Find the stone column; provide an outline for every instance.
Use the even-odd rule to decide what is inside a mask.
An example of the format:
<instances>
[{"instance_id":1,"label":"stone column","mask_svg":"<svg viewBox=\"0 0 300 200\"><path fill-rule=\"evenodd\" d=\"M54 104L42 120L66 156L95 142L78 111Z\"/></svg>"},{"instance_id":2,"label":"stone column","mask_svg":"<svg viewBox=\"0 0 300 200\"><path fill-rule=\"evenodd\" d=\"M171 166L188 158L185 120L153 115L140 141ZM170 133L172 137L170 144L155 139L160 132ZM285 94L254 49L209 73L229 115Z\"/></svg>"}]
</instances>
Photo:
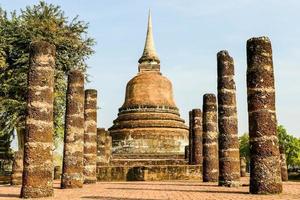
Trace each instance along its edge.
<instances>
[{"instance_id":1,"label":"stone column","mask_svg":"<svg viewBox=\"0 0 300 200\"><path fill-rule=\"evenodd\" d=\"M288 181L288 171L286 159L285 150L283 146L278 147L280 148L280 152L281 168L281 173L282 181Z\"/></svg>"},{"instance_id":2,"label":"stone column","mask_svg":"<svg viewBox=\"0 0 300 200\"><path fill-rule=\"evenodd\" d=\"M238 129L237 117L236 100L236 88L234 78L234 63L232 58L227 51L221 51L217 54L218 74L218 115L219 137L219 186L239 186L240 174L240 161L239 152Z\"/></svg>"},{"instance_id":3,"label":"stone column","mask_svg":"<svg viewBox=\"0 0 300 200\"><path fill-rule=\"evenodd\" d=\"M54 180L56 180L61 179L61 175L62 171L60 166L55 166L54 169Z\"/></svg>"},{"instance_id":4,"label":"stone column","mask_svg":"<svg viewBox=\"0 0 300 200\"><path fill-rule=\"evenodd\" d=\"M54 84L55 54L55 46L43 41L30 43L30 51L28 81L26 128L24 148L24 162L23 177L21 193L21 198L33 198L53 196L53 187L52 189L53 181L53 106L54 96L53 92Z\"/></svg>"},{"instance_id":5,"label":"stone column","mask_svg":"<svg viewBox=\"0 0 300 200\"><path fill-rule=\"evenodd\" d=\"M246 158L245 157L241 157L240 160L240 176L242 177L246 177Z\"/></svg>"},{"instance_id":6,"label":"stone column","mask_svg":"<svg viewBox=\"0 0 300 200\"><path fill-rule=\"evenodd\" d=\"M189 145L186 145L185 148L185 160L189 160Z\"/></svg>"},{"instance_id":7,"label":"stone column","mask_svg":"<svg viewBox=\"0 0 300 200\"><path fill-rule=\"evenodd\" d=\"M16 152L15 151L13 162L12 168L11 181L11 185L21 185L22 183L23 164L23 152L24 151L20 150Z\"/></svg>"},{"instance_id":8,"label":"stone column","mask_svg":"<svg viewBox=\"0 0 300 200\"><path fill-rule=\"evenodd\" d=\"M197 165L202 165L203 161L203 156L202 151L203 153L203 148L202 143L203 145L203 140L202 135L203 137L202 122L202 113L200 109L193 109L192 112L192 164Z\"/></svg>"},{"instance_id":9,"label":"stone column","mask_svg":"<svg viewBox=\"0 0 300 200\"><path fill-rule=\"evenodd\" d=\"M67 97L65 125L64 150L62 176L61 188L81 188L83 185L83 146L84 124L84 74L79 70L71 70L68 77Z\"/></svg>"},{"instance_id":10,"label":"stone column","mask_svg":"<svg viewBox=\"0 0 300 200\"><path fill-rule=\"evenodd\" d=\"M247 82L248 104L249 130L250 152L250 193L257 194L270 194L282 192L281 169L280 164L280 156L278 140L276 128L277 128L277 124L275 106L275 97L274 78L272 56L272 49L270 40L266 37L260 37L258 38L252 38L247 41Z\"/></svg>"},{"instance_id":11,"label":"stone column","mask_svg":"<svg viewBox=\"0 0 300 200\"><path fill-rule=\"evenodd\" d=\"M193 155L191 154L193 153L192 148L193 144L192 135L193 134L192 127L193 122L192 115L192 111L189 111L189 146L188 144L189 148L189 154L188 158L189 164L192 164L193 161L192 160Z\"/></svg>"},{"instance_id":12,"label":"stone column","mask_svg":"<svg viewBox=\"0 0 300 200\"><path fill-rule=\"evenodd\" d=\"M85 94L84 115L85 122L84 143L84 183L87 184L92 183L96 183L96 172L97 150L97 91L92 89L88 89L90 90L85 90Z\"/></svg>"},{"instance_id":13,"label":"stone column","mask_svg":"<svg viewBox=\"0 0 300 200\"><path fill-rule=\"evenodd\" d=\"M217 182L218 180L219 175L218 144L218 128L217 113L216 96L213 94L205 94L203 97L203 181L206 182Z\"/></svg>"},{"instance_id":14,"label":"stone column","mask_svg":"<svg viewBox=\"0 0 300 200\"><path fill-rule=\"evenodd\" d=\"M97 165L102 166L108 165L109 164L112 152L112 139L108 131L107 131L103 128L98 128L97 131Z\"/></svg>"}]
</instances>

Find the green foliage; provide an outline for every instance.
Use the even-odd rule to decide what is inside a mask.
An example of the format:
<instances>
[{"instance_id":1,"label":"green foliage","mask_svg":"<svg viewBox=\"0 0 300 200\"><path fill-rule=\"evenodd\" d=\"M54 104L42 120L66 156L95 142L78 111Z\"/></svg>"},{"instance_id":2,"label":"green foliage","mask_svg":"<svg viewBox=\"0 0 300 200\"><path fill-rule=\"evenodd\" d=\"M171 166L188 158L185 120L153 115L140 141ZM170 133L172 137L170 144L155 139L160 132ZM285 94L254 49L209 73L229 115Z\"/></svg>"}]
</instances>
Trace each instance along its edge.
<instances>
[{"instance_id":1,"label":"green foliage","mask_svg":"<svg viewBox=\"0 0 300 200\"><path fill-rule=\"evenodd\" d=\"M246 163L249 164L250 160L250 150L249 139L249 135L248 133L244 133L243 135L239 137L239 141L240 147L239 145L240 151L240 157L245 157L246 159Z\"/></svg>"},{"instance_id":2,"label":"green foliage","mask_svg":"<svg viewBox=\"0 0 300 200\"><path fill-rule=\"evenodd\" d=\"M0 107L0 135L7 134L11 134L12 130L17 127L24 127L26 107L27 81L27 75L29 64L29 46L32 41L43 40L56 45L56 59L55 82L54 118L55 138L58 142L63 137L64 127L65 96L66 90L66 76L70 69L77 68L82 69L85 73L87 68L86 59L94 53L92 47L95 43L93 39L87 36L88 24L82 21L78 20L78 17L69 20L59 6L48 4L42 1L36 5L27 7L21 10L21 14L17 16L15 12L11 13L9 18L5 11L0 8Z\"/></svg>"},{"instance_id":3,"label":"green foliage","mask_svg":"<svg viewBox=\"0 0 300 200\"><path fill-rule=\"evenodd\" d=\"M279 144L284 148L286 156L288 166L292 167L296 166L300 166L300 139L295 137L292 135L288 134L284 126L281 125L277 127L277 131L279 140Z\"/></svg>"},{"instance_id":4,"label":"green foliage","mask_svg":"<svg viewBox=\"0 0 300 200\"><path fill-rule=\"evenodd\" d=\"M278 137L280 146L284 147L287 161L287 165L290 167L296 166L300 166L300 139L295 137L292 135L287 133L286 129L281 125L277 127L277 129ZM240 149L240 155L246 158L248 164L250 160L250 154L249 137L248 133L246 133L239 137Z\"/></svg>"}]
</instances>

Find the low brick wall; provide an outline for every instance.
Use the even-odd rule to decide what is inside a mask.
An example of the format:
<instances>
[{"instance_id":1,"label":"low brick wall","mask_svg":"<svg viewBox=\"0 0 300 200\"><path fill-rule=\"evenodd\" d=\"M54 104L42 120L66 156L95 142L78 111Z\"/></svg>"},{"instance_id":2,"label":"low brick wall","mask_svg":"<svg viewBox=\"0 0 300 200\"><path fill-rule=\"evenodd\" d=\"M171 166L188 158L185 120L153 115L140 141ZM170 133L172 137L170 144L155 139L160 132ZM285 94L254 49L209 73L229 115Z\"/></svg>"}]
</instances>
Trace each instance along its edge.
<instances>
[{"instance_id":1,"label":"low brick wall","mask_svg":"<svg viewBox=\"0 0 300 200\"><path fill-rule=\"evenodd\" d=\"M129 166L97 166L97 181L152 181L173 180L197 180L202 181L202 165L152 165L154 166L148 165L150 166L133 166L135 167Z\"/></svg>"}]
</instances>

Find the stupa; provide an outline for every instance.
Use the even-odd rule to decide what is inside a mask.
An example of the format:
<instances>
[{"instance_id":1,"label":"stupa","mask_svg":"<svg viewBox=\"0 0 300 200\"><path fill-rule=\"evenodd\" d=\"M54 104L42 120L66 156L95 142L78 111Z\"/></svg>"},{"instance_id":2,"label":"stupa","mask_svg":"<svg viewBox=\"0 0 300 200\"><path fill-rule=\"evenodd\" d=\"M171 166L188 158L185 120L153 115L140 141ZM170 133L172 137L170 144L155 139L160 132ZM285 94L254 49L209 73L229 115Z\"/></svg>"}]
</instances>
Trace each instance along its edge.
<instances>
[{"instance_id":1,"label":"stupa","mask_svg":"<svg viewBox=\"0 0 300 200\"><path fill-rule=\"evenodd\" d=\"M119 110L118 118L114 121L114 125L109 129L113 144L113 153L122 154L183 154L185 145L188 143L188 127L184 124L184 120L180 118L179 111L175 104L173 97L172 84L166 77L161 74L160 69L160 60L156 52L153 39L151 15L149 11L148 23L148 27L145 45L143 53L139 61L138 70L138 74L129 81L126 88L125 102Z\"/></svg>"},{"instance_id":2,"label":"stupa","mask_svg":"<svg viewBox=\"0 0 300 200\"><path fill-rule=\"evenodd\" d=\"M112 181L123 180L160 180L183 179L200 179L201 173L200 174L201 167L188 165L184 157L184 150L186 145L188 145L188 129L180 115L173 97L172 83L160 72L160 60L156 52L153 39L151 13L149 11L147 32L145 45L143 53L139 61L138 70L138 74L129 81L126 88L125 100L123 104L119 109L118 117L113 122L113 126L107 130L112 138L112 153L110 162L106 166L100 165L97 167L98 173L98 180Z\"/></svg>"}]
</instances>

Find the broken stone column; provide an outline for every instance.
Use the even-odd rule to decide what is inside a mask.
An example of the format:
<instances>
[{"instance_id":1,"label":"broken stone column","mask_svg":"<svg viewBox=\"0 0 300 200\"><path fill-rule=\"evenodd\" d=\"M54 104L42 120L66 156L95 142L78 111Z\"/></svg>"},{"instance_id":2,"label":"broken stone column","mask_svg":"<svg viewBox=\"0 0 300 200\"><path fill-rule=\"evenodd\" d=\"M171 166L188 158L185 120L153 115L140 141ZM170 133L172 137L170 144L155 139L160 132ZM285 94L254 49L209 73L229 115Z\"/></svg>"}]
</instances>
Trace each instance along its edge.
<instances>
[{"instance_id":1,"label":"broken stone column","mask_svg":"<svg viewBox=\"0 0 300 200\"><path fill-rule=\"evenodd\" d=\"M246 158L245 157L241 157L240 160L240 176L242 177L246 177Z\"/></svg>"},{"instance_id":2,"label":"broken stone column","mask_svg":"<svg viewBox=\"0 0 300 200\"><path fill-rule=\"evenodd\" d=\"M239 152L238 129L237 115L236 102L236 88L234 78L234 63L232 58L227 51L221 51L217 54L218 74L218 116L219 138L219 186L239 186L240 174L240 159Z\"/></svg>"},{"instance_id":3,"label":"broken stone column","mask_svg":"<svg viewBox=\"0 0 300 200\"><path fill-rule=\"evenodd\" d=\"M192 164L197 165L202 165L203 161L203 153L202 155L203 149L203 145L202 147L203 140L202 135L203 137L202 122L202 113L200 109L193 109L192 112Z\"/></svg>"},{"instance_id":4,"label":"broken stone column","mask_svg":"<svg viewBox=\"0 0 300 200\"><path fill-rule=\"evenodd\" d=\"M65 124L64 150L61 188L81 188L83 185L83 146L84 124L84 74L79 70L71 70L68 76L67 99L66 109Z\"/></svg>"},{"instance_id":5,"label":"broken stone column","mask_svg":"<svg viewBox=\"0 0 300 200\"><path fill-rule=\"evenodd\" d=\"M102 166L108 165L110 161L112 152L112 139L108 131L107 131L103 128L98 128L97 131L97 165Z\"/></svg>"},{"instance_id":6,"label":"broken stone column","mask_svg":"<svg viewBox=\"0 0 300 200\"><path fill-rule=\"evenodd\" d=\"M288 181L288 171L286 159L285 150L283 146L278 147L280 148L280 152L281 168L281 173L282 181Z\"/></svg>"},{"instance_id":7,"label":"broken stone column","mask_svg":"<svg viewBox=\"0 0 300 200\"><path fill-rule=\"evenodd\" d=\"M213 94L205 94L203 97L203 181L206 182L214 182L218 181L219 173L218 147L218 128L217 113L216 96Z\"/></svg>"},{"instance_id":8,"label":"broken stone column","mask_svg":"<svg viewBox=\"0 0 300 200\"><path fill-rule=\"evenodd\" d=\"M24 162L23 177L21 193L21 198L36 198L53 196L53 187L52 189L53 181L53 106L54 96L53 92L54 84L55 54L55 46L43 41L31 42L30 51L28 81L27 105L26 126L26 130L24 148Z\"/></svg>"},{"instance_id":9,"label":"broken stone column","mask_svg":"<svg viewBox=\"0 0 300 200\"><path fill-rule=\"evenodd\" d=\"M23 152L24 151L20 150L14 153L13 165L12 166L11 181L11 185L21 185L22 183L23 164Z\"/></svg>"},{"instance_id":10,"label":"broken stone column","mask_svg":"<svg viewBox=\"0 0 300 200\"><path fill-rule=\"evenodd\" d=\"M192 148L193 144L192 135L193 134L192 127L193 122L192 115L192 111L189 111L189 156L188 158L189 164L192 164L192 156L193 158L192 152L193 154Z\"/></svg>"},{"instance_id":11,"label":"broken stone column","mask_svg":"<svg viewBox=\"0 0 300 200\"><path fill-rule=\"evenodd\" d=\"M96 172L97 150L97 91L92 89L88 89L90 90L85 90L85 94L84 115L85 122L84 143L84 172L83 170L84 176L84 182L85 184L96 183Z\"/></svg>"},{"instance_id":12,"label":"broken stone column","mask_svg":"<svg viewBox=\"0 0 300 200\"><path fill-rule=\"evenodd\" d=\"M252 38L247 41L247 83L248 105L249 129L250 153L250 193L255 194L270 194L282 192L281 169L280 164L280 158L279 145L276 128L277 128L277 124L275 106L275 98L274 77L272 57L272 49L270 40L266 37L260 37L258 38Z\"/></svg>"}]
</instances>

